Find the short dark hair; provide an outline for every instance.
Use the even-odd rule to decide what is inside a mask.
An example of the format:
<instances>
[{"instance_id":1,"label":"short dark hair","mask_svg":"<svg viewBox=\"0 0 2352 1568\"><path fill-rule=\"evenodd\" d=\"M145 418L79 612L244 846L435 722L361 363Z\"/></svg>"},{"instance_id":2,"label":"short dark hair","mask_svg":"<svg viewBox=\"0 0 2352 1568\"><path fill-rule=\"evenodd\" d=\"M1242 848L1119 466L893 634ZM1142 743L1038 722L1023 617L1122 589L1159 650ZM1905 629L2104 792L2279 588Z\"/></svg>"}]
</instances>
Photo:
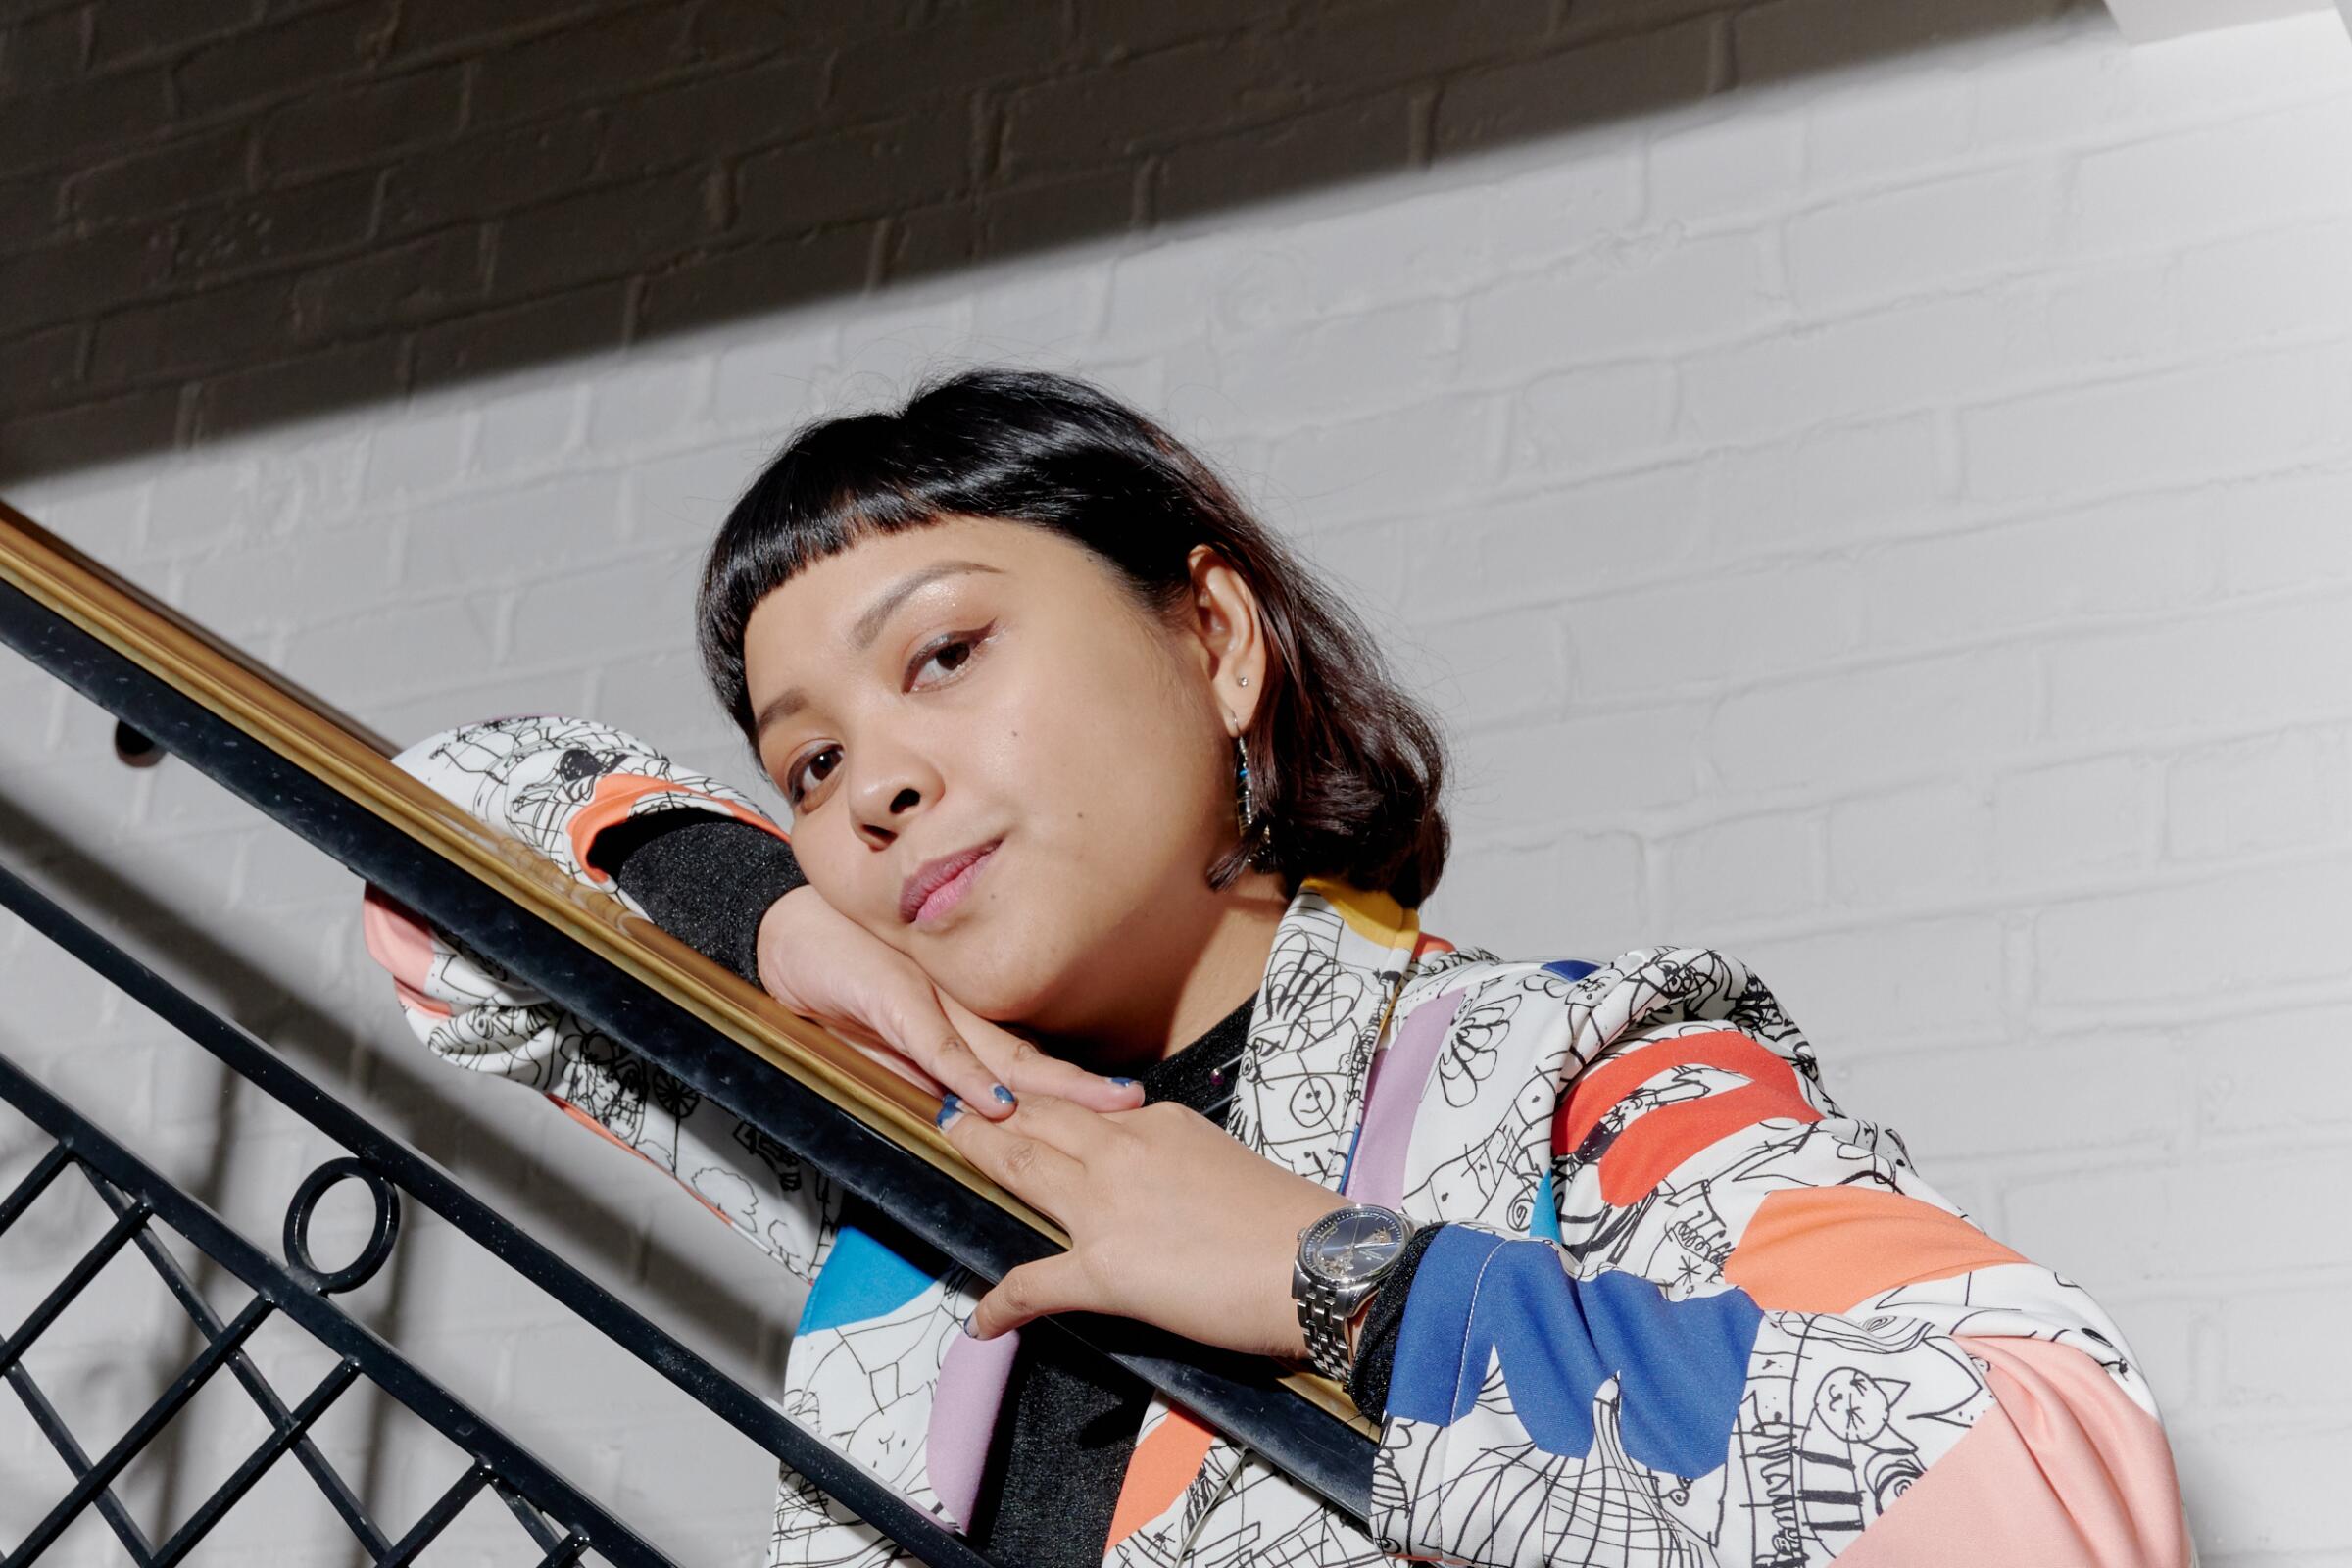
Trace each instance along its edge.
<instances>
[{"instance_id":1,"label":"short dark hair","mask_svg":"<svg viewBox=\"0 0 2352 1568\"><path fill-rule=\"evenodd\" d=\"M1449 832L1439 803L1446 761L1438 731L1421 708L1393 683L1362 621L1252 516L1210 466L1148 418L1100 388L1069 375L1014 368L985 367L926 376L902 409L819 419L795 432L732 507L708 556L696 607L701 659L721 705L757 751L742 646L754 606L804 567L872 534L892 533L966 514L1021 522L1065 536L1108 562L1141 610L1166 617L1190 598L1189 550L1210 544L1255 592L1271 649L1264 689L1245 741L1252 796L1271 831L1262 842L1234 845L1207 873L1221 889L1252 863L1277 869L1292 895L1306 875L1331 875L1417 906L1437 885L1448 850Z\"/></svg>"}]
</instances>

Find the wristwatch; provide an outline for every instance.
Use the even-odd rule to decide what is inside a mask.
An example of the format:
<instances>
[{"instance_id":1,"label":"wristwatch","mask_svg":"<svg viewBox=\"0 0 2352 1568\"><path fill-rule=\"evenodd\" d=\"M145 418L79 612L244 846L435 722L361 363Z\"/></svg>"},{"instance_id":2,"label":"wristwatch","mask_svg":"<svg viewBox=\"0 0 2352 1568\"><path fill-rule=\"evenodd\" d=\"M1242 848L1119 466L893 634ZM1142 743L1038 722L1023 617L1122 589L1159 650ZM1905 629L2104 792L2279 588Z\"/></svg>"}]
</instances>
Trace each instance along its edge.
<instances>
[{"instance_id":1,"label":"wristwatch","mask_svg":"<svg viewBox=\"0 0 2352 1568\"><path fill-rule=\"evenodd\" d=\"M1352 1370L1353 1356L1348 1342L1347 1327L1395 1265L1415 1226L1405 1215L1384 1206L1358 1203L1339 1207L1299 1230L1292 1291L1313 1367L1344 1385Z\"/></svg>"}]
</instances>

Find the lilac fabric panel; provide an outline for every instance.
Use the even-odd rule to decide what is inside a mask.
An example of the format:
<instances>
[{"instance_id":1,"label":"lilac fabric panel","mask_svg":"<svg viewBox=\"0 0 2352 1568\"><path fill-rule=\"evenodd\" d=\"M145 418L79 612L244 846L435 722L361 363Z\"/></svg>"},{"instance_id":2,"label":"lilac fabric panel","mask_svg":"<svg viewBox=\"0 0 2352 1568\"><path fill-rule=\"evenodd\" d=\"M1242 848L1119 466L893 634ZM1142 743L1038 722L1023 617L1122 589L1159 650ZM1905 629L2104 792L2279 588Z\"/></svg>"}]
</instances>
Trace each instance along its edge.
<instances>
[{"instance_id":1,"label":"lilac fabric panel","mask_svg":"<svg viewBox=\"0 0 2352 1568\"><path fill-rule=\"evenodd\" d=\"M1466 993L1457 990L1428 1001L1413 1009L1387 1050L1374 1060L1366 1090L1366 1107L1345 1188L1347 1196L1358 1201L1395 1207L1401 1199L1405 1156L1415 1115L1439 1053Z\"/></svg>"}]
</instances>

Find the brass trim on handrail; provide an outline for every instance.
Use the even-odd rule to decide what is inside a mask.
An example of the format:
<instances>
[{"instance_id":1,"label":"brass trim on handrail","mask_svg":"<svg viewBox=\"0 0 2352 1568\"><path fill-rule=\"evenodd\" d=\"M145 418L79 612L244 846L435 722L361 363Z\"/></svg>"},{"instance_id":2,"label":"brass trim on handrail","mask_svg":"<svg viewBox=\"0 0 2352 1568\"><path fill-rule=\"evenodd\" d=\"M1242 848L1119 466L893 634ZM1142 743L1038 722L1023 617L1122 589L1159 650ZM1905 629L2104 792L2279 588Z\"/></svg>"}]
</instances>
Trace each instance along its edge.
<instances>
[{"instance_id":1,"label":"brass trim on handrail","mask_svg":"<svg viewBox=\"0 0 2352 1568\"><path fill-rule=\"evenodd\" d=\"M573 881L532 849L492 829L391 762L397 746L139 588L0 501L0 578L134 662L256 741L575 939L880 1134L1066 1249L1070 1239L1058 1225L971 1166L934 1125L940 1101L839 1038L795 1014L761 989L710 960L608 894ZM1280 1380L1311 1402L1377 1440L1379 1431L1330 1379L1296 1372Z\"/></svg>"},{"instance_id":2,"label":"brass trim on handrail","mask_svg":"<svg viewBox=\"0 0 2352 1568\"><path fill-rule=\"evenodd\" d=\"M573 881L530 848L498 832L389 761L398 747L246 655L0 502L0 576L327 785L454 861L634 976L680 1003L754 1053L1064 1246L1068 1238L1054 1223L972 1168L934 1126L936 1099L632 912L614 897Z\"/></svg>"}]
</instances>

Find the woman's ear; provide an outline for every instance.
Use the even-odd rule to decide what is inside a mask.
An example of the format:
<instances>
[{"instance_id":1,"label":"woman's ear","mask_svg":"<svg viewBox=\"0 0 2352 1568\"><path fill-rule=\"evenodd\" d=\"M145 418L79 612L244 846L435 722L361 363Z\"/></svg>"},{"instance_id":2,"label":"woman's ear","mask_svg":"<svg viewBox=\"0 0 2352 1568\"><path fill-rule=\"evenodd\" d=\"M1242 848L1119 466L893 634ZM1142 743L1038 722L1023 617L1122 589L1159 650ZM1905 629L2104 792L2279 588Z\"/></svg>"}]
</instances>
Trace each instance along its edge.
<instances>
[{"instance_id":1,"label":"woman's ear","mask_svg":"<svg viewBox=\"0 0 2352 1568\"><path fill-rule=\"evenodd\" d=\"M1264 689L1268 648L1260 622L1256 596L1245 578L1211 545L1193 546L1187 561L1193 586L1190 630L1199 641L1205 670L1219 706L1228 713L1235 734L1248 729Z\"/></svg>"}]
</instances>

